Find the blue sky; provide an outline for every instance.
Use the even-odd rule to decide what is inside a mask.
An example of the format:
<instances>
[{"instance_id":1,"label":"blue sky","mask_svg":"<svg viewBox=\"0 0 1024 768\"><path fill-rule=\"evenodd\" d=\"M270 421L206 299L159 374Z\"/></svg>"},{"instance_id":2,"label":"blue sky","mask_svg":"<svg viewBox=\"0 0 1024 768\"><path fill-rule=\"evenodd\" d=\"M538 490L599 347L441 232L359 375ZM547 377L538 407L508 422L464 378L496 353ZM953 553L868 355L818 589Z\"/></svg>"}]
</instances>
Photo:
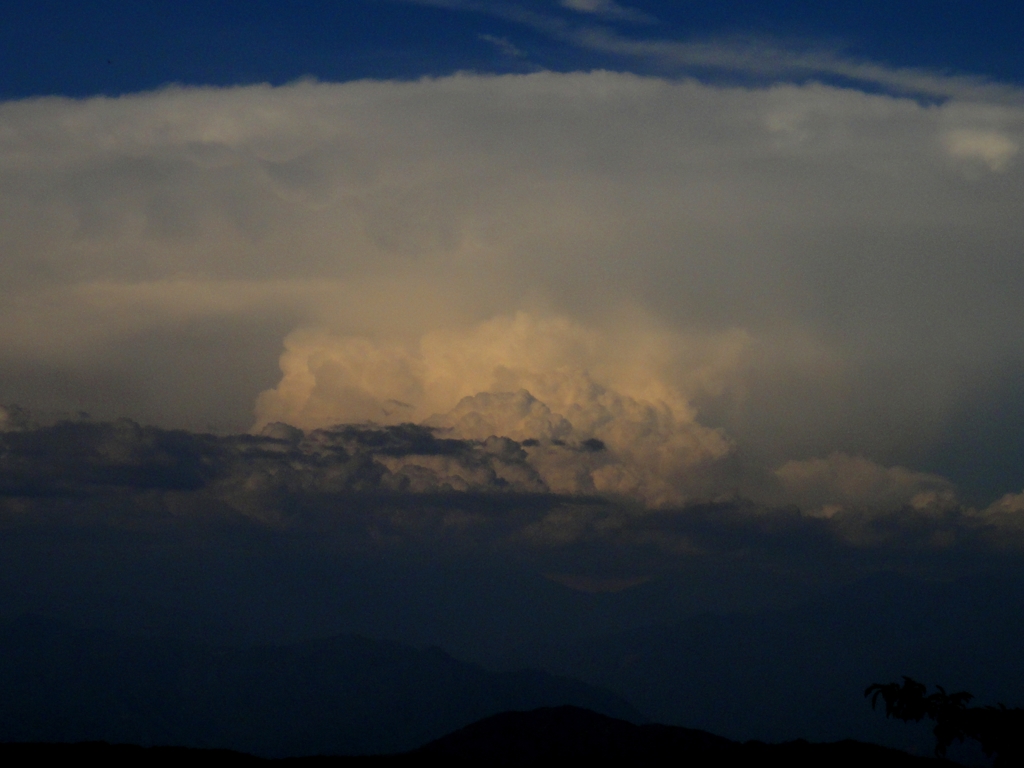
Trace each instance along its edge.
<instances>
[{"instance_id":1,"label":"blue sky","mask_svg":"<svg viewBox=\"0 0 1024 768\"><path fill-rule=\"evenodd\" d=\"M613 52L580 42L579 33L599 29L618 41L724 42L744 50L772 48L795 52L816 52L836 60L879 63L891 68L913 67L1010 83L1024 83L1024 58L1019 55L1023 16L1013 3L968 3L960 0L842 3L792 2L635 2L627 5L595 2L559 3L554 0L499 1L423 0L266 1L164 2L91 1L71 4L42 0L5 4L0 32L0 99L54 94L80 96L134 92L176 83L189 85L280 84L307 76L334 82L365 78L413 78L459 71L514 72L544 68L559 71L601 68L663 74L695 74L712 79L761 77L742 65L709 66ZM835 79L833 72L788 71L786 77Z\"/></svg>"}]
</instances>

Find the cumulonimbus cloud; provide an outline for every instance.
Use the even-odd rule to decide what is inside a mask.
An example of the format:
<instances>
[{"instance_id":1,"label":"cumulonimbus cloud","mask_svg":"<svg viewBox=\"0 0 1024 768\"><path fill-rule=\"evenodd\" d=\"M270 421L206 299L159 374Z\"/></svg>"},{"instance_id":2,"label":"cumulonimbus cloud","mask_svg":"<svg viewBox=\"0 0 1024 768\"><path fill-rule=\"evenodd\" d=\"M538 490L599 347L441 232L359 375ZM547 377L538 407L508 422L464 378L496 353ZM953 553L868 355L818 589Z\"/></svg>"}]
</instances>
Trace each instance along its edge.
<instances>
[{"instance_id":1,"label":"cumulonimbus cloud","mask_svg":"<svg viewBox=\"0 0 1024 768\"><path fill-rule=\"evenodd\" d=\"M492 319L462 333L437 331L424 335L413 347L379 345L365 338L340 338L312 331L290 335L281 363L284 376L276 388L263 393L257 403L258 427L279 420L309 429L362 420L383 423L421 422L463 439L485 440L492 436L507 437L530 445L531 460L551 490L562 493L618 493L636 496L655 504L680 503L696 494L714 493L713 485L702 481L731 451L730 440L719 431L702 425L671 372L673 367L685 367L692 382L706 385L743 350L743 334L693 341L622 328L604 335L563 318L538 318L522 312L514 316Z\"/></svg>"},{"instance_id":2,"label":"cumulonimbus cloud","mask_svg":"<svg viewBox=\"0 0 1024 768\"><path fill-rule=\"evenodd\" d=\"M569 464L580 446L522 443L505 438L464 439L416 425L348 425L305 431L280 423L268 424L259 435L219 436L141 426L130 421L104 422L65 421L49 426L33 426L30 415L5 411L0 432L0 526L6 533L82 529L90 537L123 530L201 541L220 526L306 537L341 552L387 558L396 555L472 558L486 552L506 563L522 562L577 590L615 591L698 563L752 557L768 567L868 570L916 554L928 561L941 557L1019 551L1024 547L1021 495L1012 493L984 510L966 508L947 496L941 479L839 456L802 468L787 467L781 474L811 476L811 491L831 500L837 484L846 507L800 510L737 498L650 508L623 497L556 492L537 469L535 450L561 451Z\"/></svg>"},{"instance_id":3,"label":"cumulonimbus cloud","mask_svg":"<svg viewBox=\"0 0 1024 768\"><path fill-rule=\"evenodd\" d=\"M2 401L109 417L127 415L171 426L248 428L257 396L259 424L285 420L307 429L350 420L427 423L456 436L538 440L533 467L552 489L631 494L656 506L740 491L857 507L842 483L824 495L821 477L861 466L827 456L863 456L901 488L888 467L906 466L915 487L951 413L1020 352L1020 190L1024 111L1006 99L984 102L981 90L939 105L817 84L739 88L604 72L492 77L464 75L416 82L300 83L280 88L172 89L114 99L37 99L0 105L0 349ZM896 506L916 497L892 490L877 496ZM989 489L993 498L1021 484Z\"/></svg>"}]
</instances>

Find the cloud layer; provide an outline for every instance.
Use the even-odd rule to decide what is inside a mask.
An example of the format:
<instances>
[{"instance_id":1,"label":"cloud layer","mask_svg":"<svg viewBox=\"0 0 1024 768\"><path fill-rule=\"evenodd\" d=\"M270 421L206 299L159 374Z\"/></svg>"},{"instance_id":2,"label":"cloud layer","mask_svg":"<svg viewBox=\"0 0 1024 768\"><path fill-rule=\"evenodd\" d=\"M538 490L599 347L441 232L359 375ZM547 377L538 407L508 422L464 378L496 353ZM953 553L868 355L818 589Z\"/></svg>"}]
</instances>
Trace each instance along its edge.
<instances>
[{"instance_id":1,"label":"cloud layer","mask_svg":"<svg viewBox=\"0 0 1024 768\"><path fill-rule=\"evenodd\" d=\"M1024 545L1024 506L1019 495L1008 495L982 511L958 505L942 479L901 470L883 470L865 461L839 456L780 469L786 489L802 493L808 511L739 499L696 502L653 509L623 498L551 487L563 480L551 467L579 465L579 454L602 452L586 446L490 437L478 440L439 436L433 429L406 424L385 427L345 426L306 432L275 422L259 435L216 436L146 427L124 420L115 423L63 422L47 427L20 426L0 433L0 527L9 532L48 526L80 531L185 532L202 539L218 526L230 525L321 537L323 545L358 556L464 559L492 556L499 562L527 564L578 590L604 591L585 580L607 578L610 592L696 565L747 557L769 568L851 568L857 573L908 559L1019 552Z\"/></svg>"},{"instance_id":2,"label":"cloud layer","mask_svg":"<svg viewBox=\"0 0 1024 768\"><path fill-rule=\"evenodd\" d=\"M713 378L722 359L743 346L744 338L704 340L705 350L679 339L620 327L617 338L602 335L562 318L538 318L522 313L485 322L468 332L432 332L411 348L379 345L365 338L340 338L307 332L290 335L282 361L284 376L278 387L262 394L257 404L258 425L279 421L310 429L344 422L422 423L461 439L484 440L497 435L528 444L532 462L550 490L562 493L609 493L636 496L652 504L679 503L695 494L722 492L704 481L731 452L730 441L719 431L702 426L669 370L686 351L692 353L685 370L695 382Z\"/></svg>"},{"instance_id":3,"label":"cloud layer","mask_svg":"<svg viewBox=\"0 0 1024 768\"><path fill-rule=\"evenodd\" d=\"M282 88L174 89L116 99L39 99L0 105L1 400L64 413L82 410L175 426L238 429L282 420L309 430L344 421L416 422L450 430L452 439L511 438L530 456L529 467L550 491L625 494L655 507L739 495L818 509L909 505L923 493L947 498L953 486L927 472L948 426L1020 352L1021 201L1024 110L979 91L937 105L814 84L742 89L598 72L494 77L460 76L415 82L299 83ZM986 489L990 499L1020 490L1021 480Z\"/></svg>"}]
</instances>

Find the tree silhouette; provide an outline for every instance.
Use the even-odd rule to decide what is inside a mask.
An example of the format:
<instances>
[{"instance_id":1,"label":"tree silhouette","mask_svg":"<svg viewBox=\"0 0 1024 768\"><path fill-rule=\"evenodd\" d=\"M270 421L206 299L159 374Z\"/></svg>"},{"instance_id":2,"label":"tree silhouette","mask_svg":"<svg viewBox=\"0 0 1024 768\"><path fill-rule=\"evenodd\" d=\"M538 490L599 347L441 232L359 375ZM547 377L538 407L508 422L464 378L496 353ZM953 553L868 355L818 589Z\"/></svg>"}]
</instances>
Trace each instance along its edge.
<instances>
[{"instance_id":1,"label":"tree silhouette","mask_svg":"<svg viewBox=\"0 0 1024 768\"><path fill-rule=\"evenodd\" d=\"M918 722L927 717L935 723L934 732L936 739L935 754L940 757L945 756L947 748L955 741L961 742L969 738L978 742L987 756L995 757L994 766L1024 766L1024 709L1003 706L968 707L968 703L974 698L970 693L963 691L948 694L942 686L936 686L936 693L928 694L926 685L904 676L903 683L873 684L863 692L875 709L879 698L885 702L886 716L909 722Z\"/></svg>"}]
</instances>

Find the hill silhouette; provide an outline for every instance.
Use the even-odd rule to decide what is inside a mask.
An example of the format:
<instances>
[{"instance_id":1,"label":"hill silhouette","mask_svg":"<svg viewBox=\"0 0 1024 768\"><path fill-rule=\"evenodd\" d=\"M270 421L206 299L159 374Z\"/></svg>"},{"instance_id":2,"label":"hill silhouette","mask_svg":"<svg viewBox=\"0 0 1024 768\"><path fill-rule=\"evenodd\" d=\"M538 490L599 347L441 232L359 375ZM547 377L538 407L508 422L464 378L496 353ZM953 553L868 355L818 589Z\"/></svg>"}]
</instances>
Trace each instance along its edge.
<instances>
[{"instance_id":1,"label":"hill silhouette","mask_svg":"<svg viewBox=\"0 0 1024 768\"><path fill-rule=\"evenodd\" d=\"M934 744L930 726L901 726L876 715L859 695L866 684L907 674L917 679L954 680L983 701L1016 701L1024 685L1024 624L1018 617L1024 589L1021 579L987 575L946 583L917 582L884 575L850 585L830 595L789 608L745 614L702 614L677 622L550 645L529 646L510 656L510 664L544 669L619 692L653 720L699 728L739 740L756 739L777 742L798 738L827 742L848 737L929 754Z\"/></svg>"},{"instance_id":2,"label":"hill silhouette","mask_svg":"<svg viewBox=\"0 0 1024 768\"><path fill-rule=\"evenodd\" d=\"M816 744L800 741L781 744L739 743L697 730L654 724L636 724L577 707L563 706L499 713L469 725L414 750L398 755L333 757L328 756L288 758L271 762L276 764L309 766L452 765L535 766L578 764L601 766L667 766L756 768L773 763L795 768L826 766L838 768L923 768L954 764L855 741ZM176 766L186 762L194 766L255 766L269 761L237 752L90 743L86 744L0 744L0 757L6 764L51 761L102 762L109 766Z\"/></svg>"},{"instance_id":3,"label":"hill silhouette","mask_svg":"<svg viewBox=\"0 0 1024 768\"><path fill-rule=\"evenodd\" d=\"M524 712L506 712L479 721L413 751L408 757L468 764L514 766L559 764L579 760L591 765L746 766L780 765L891 768L935 766L948 763L931 758L920 757L879 746L850 740L821 744L798 741L781 744L739 743L699 730L656 724L636 724L572 706L563 706Z\"/></svg>"},{"instance_id":4,"label":"hill silhouette","mask_svg":"<svg viewBox=\"0 0 1024 768\"><path fill-rule=\"evenodd\" d=\"M0 742L70 742L95 741L230 749L266 757L324 754L368 754L406 751L486 716L508 710L572 703L629 719L643 718L618 696L566 678L529 670L496 673L455 659L437 649L422 649L355 636L342 636L278 646L217 647L162 638L131 637L77 628L35 617L0 623Z\"/></svg>"}]
</instances>

